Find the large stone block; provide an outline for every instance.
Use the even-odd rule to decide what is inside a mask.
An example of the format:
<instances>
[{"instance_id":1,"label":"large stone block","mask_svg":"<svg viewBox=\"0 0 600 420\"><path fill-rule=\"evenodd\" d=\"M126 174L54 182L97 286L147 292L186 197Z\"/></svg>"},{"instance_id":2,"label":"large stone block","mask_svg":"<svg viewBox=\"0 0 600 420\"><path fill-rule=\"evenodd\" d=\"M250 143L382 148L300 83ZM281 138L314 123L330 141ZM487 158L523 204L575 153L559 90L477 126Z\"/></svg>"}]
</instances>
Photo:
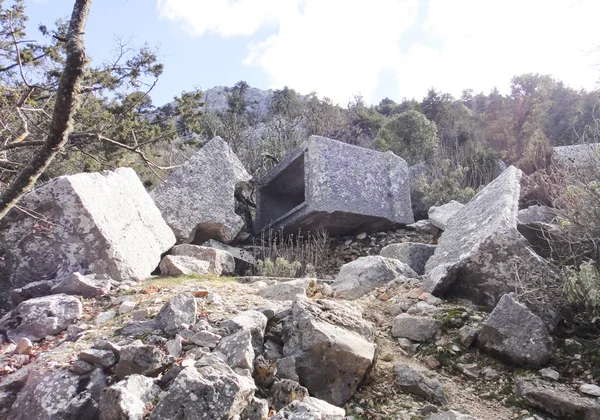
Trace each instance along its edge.
<instances>
[{"instance_id":1,"label":"large stone block","mask_svg":"<svg viewBox=\"0 0 600 420\"><path fill-rule=\"evenodd\" d=\"M408 224L414 221L411 208L409 172L406 161L390 152L384 153L347 144L319 136L311 136L308 141L285 158L258 183L256 230L264 229L270 226L276 230L282 228L288 232L293 233L300 229L313 232L320 226L324 226L333 236L352 232L379 230L395 223Z\"/></svg>"},{"instance_id":2,"label":"large stone block","mask_svg":"<svg viewBox=\"0 0 600 420\"><path fill-rule=\"evenodd\" d=\"M58 177L26 195L20 202L18 208L14 208L0 222L0 291L18 288L35 281L50 280L79 272L91 271L98 275L106 274L116 281L147 278L159 264L161 255L173 246L175 238L134 171L129 168L120 168L110 172L88 173ZM7 305L6 293L0 293L0 309Z\"/></svg>"},{"instance_id":3,"label":"large stone block","mask_svg":"<svg viewBox=\"0 0 600 420\"><path fill-rule=\"evenodd\" d=\"M194 155L181 167L168 177L166 182L157 187L151 194L167 223L173 230L179 242L190 242L201 244L210 239L216 239L223 242L231 242L244 225L242 218L235 213L236 201L234 195L237 187L252 179L236 155L220 137L215 137Z\"/></svg>"},{"instance_id":4,"label":"large stone block","mask_svg":"<svg viewBox=\"0 0 600 420\"><path fill-rule=\"evenodd\" d=\"M561 166L575 168L583 168L592 164L596 164L600 158L600 143L588 143L590 144L585 144L566 146L554 147L553 149L552 162Z\"/></svg>"},{"instance_id":5,"label":"large stone block","mask_svg":"<svg viewBox=\"0 0 600 420\"><path fill-rule=\"evenodd\" d=\"M453 295L469 298L476 303L493 308L502 295L524 288L542 293L556 285L557 275L556 269L532 250L527 241L517 230L518 199L519 201L521 170L511 166L467 203L456 217L451 218L446 229L440 238L434 254L427 262L423 289L438 296L448 292Z\"/></svg>"}]
</instances>

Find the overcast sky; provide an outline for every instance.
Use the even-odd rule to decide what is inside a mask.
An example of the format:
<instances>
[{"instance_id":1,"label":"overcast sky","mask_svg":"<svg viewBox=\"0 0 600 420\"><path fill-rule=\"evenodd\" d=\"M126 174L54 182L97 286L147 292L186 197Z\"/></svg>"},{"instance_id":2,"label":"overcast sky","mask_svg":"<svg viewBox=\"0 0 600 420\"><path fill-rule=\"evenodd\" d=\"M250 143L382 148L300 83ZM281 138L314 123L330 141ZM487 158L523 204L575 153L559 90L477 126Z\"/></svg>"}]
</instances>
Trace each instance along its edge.
<instances>
[{"instance_id":1,"label":"overcast sky","mask_svg":"<svg viewBox=\"0 0 600 420\"><path fill-rule=\"evenodd\" d=\"M549 73L574 88L595 89L600 78L600 26L597 21L600 11L600 0L239 0L94 0L86 33L88 53L97 63L109 59L113 51L115 38L119 37L139 46L145 43L158 47L166 70L152 95L155 105L165 104L182 91L198 87L205 89L218 85L230 86L241 80L263 89L289 86L302 93L316 92L344 106L356 94L361 94L368 102L377 103L385 96L398 101L405 97L421 99L431 87L458 96L467 88L488 93L494 86L506 93L511 76L529 72ZM74 0L26 0L32 26L51 23L58 17L69 15Z\"/></svg>"}]
</instances>

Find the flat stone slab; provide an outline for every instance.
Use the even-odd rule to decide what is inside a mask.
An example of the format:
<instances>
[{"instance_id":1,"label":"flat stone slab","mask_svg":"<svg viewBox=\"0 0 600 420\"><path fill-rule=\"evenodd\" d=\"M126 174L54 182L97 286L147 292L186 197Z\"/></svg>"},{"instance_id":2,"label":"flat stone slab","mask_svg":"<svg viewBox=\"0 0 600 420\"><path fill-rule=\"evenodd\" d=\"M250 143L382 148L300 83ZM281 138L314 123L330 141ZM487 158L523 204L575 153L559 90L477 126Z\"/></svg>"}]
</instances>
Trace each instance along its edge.
<instances>
[{"instance_id":1,"label":"flat stone slab","mask_svg":"<svg viewBox=\"0 0 600 420\"><path fill-rule=\"evenodd\" d=\"M235 191L237 186L249 181L251 177L235 154L220 137L215 137L194 155L181 167L169 176L165 182L152 191L151 195L167 223L173 230L179 243L203 243L211 238L227 243L232 241L244 225L243 219L235 213Z\"/></svg>"},{"instance_id":2,"label":"flat stone slab","mask_svg":"<svg viewBox=\"0 0 600 420\"><path fill-rule=\"evenodd\" d=\"M314 232L321 226L333 235L381 230L393 224L408 224L414 221L411 207L409 171L406 161L390 152L384 153L351 145L320 136L311 136L308 141L287 156L258 183L256 231L270 228L274 230L283 229L291 234L300 230Z\"/></svg>"},{"instance_id":3,"label":"flat stone slab","mask_svg":"<svg viewBox=\"0 0 600 420\"><path fill-rule=\"evenodd\" d=\"M433 255L426 264L423 289L437 296L447 293L468 298L476 303L493 308L502 295L523 287L534 289L543 289L556 283L558 275L556 269L532 250L527 241L517 230L518 204L522 172L512 165L483 189L464 206L457 217L453 217L439 240L438 245Z\"/></svg>"},{"instance_id":4,"label":"flat stone slab","mask_svg":"<svg viewBox=\"0 0 600 420\"><path fill-rule=\"evenodd\" d=\"M552 162L559 165L567 167L585 167L591 164L597 164L598 160L600 157L600 143L590 143L586 144L554 147L553 149Z\"/></svg>"},{"instance_id":5,"label":"flat stone slab","mask_svg":"<svg viewBox=\"0 0 600 420\"><path fill-rule=\"evenodd\" d=\"M434 206L430 208L428 213L430 222L435 226L445 231L451 218L455 216L464 206L463 204L453 200L441 206Z\"/></svg>"},{"instance_id":6,"label":"flat stone slab","mask_svg":"<svg viewBox=\"0 0 600 420\"><path fill-rule=\"evenodd\" d=\"M132 168L120 168L115 170L98 173L86 173L56 178L24 196L19 207L11 210L0 222L0 279L0 292L24 286L30 282L60 278L76 272L90 271L98 275L105 275L117 281L147 278L158 265L162 254L172 247L175 242L175 237ZM7 305L7 293L0 293L0 309Z\"/></svg>"},{"instance_id":7,"label":"flat stone slab","mask_svg":"<svg viewBox=\"0 0 600 420\"><path fill-rule=\"evenodd\" d=\"M403 243L391 244L384 247L380 252L380 256L387 258L391 258L396 259L407 265L418 274L420 275L424 274L426 263L433 254L435 250L436 246L427 244L419 243L405 242Z\"/></svg>"}]
</instances>

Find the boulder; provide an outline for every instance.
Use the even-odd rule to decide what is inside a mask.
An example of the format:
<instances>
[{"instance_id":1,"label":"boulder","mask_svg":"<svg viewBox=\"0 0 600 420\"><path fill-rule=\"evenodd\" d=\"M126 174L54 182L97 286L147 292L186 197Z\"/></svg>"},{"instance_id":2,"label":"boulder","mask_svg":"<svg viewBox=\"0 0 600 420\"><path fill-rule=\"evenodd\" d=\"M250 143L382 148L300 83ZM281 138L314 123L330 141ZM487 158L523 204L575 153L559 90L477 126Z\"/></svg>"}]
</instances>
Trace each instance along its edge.
<instances>
[{"instance_id":1,"label":"boulder","mask_svg":"<svg viewBox=\"0 0 600 420\"><path fill-rule=\"evenodd\" d=\"M235 274L235 261L232 255L227 251L196 245L188 244L176 245L171 251L171 254L177 256L183 256L190 257L209 262L209 270L211 273L219 275L224 274Z\"/></svg>"},{"instance_id":2,"label":"boulder","mask_svg":"<svg viewBox=\"0 0 600 420\"><path fill-rule=\"evenodd\" d=\"M493 308L502 295L524 287L528 289L539 289L540 293L558 285L558 274L557 269L535 253L526 240L517 230L517 218L521 171L511 166L484 188L464 206L458 215L449 221L447 228L441 236L434 254L427 263L423 289L437 296L447 293L467 298L478 304Z\"/></svg>"},{"instance_id":3,"label":"boulder","mask_svg":"<svg viewBox=\"0 0 600 420\"><path fill-rule=\"evenodd\" d=\"M568 168L581 169L598 164L598 157L600 153L600 143L589 143L585 144L566 146L553 147L552 162L555 164Z\"/></svg>"},{"instance_id":4,"label":"boulder","mask_svg":"<svg viewBox=\"0 0 600 420\"><path fill-rule=\"evenodd\" d=\"M539 409L557 418L566 419L596 420L600 419L600 402L597 398L583 397L571 390L568 386L554 382L550 382L538 379L518 376L514 382L515 392L517 396L522 397L524 401L528 406Z\"/></svg>"},{"instance_id":5,"label":"boulder","mask_svg":"<svg viewBox=\"0 0 600 420\"><path fill-rule=\"evenodd\" d=\"M427 261L434 253L436 246L427 244L419 243L406 242L404 243L391 244L384 247L380 252L380 256L387 258L395 259L409 266L413 271L419 275L423 275L425 271L425 266Z\"/></svg>"},{"instance_id":6,"label":"boulder","mask_svg":"<svg viewBox=\"0 0 600 420\"><path fill-rule=\"evenodd\" d=\"M553 222L558 222L558 213L554 209L544 206L533 206L519 211L518 216L518 224L517 229L527 240L534 251L539 255L545 258L550 258L552 255L552 242L562 236L562 228Z\"/></svg>"},{"instance_id":7,"label":"boulder","mask_svg":"<svg viewBox=\"0 0 600 420\"><path fill-rule=\"evenodd\" d=\"M428 212L429 220L433 225L442 230L446 230L449 222L464 206L463 204L453 200L441 206L434 206L430 208Z\"/></svg>"},{"instance_id":8,"label":"boulder","mask_svg":"<svg viewBox=\"0 0 600 420\"><path fill-rule=\"evenodd\" d=\"M48 280L63 277L76 272L90 271L98 275L105 275L117 281L148 278L158 265L161 257L175 242L175 238L132 168L119 168L114 171L98 173L86 173L56 178L24 196L19 207L29 209L26 213L16 208L11 210L0 222L0 278L7 280L0 284L0 291L21 287L33 281ZM0 309L7 305L4 293L0 293Z\"/></svg>"},{"instance_id":9,"label":"boulder","mask_svg":"<svg viewBox=\"0 0 600 420\"><path fill-rule=\"evenodd\" d=\"M56 280L57 284L52 288L51 293L54 294L58 294L63 293L69 295L77 295L86 298L92 298L109 293L111 288L111 283L109 279L97 278L94 276L85 276L80 273L74 273L61 279Z\"/></svg>"},{"instance_id":10,"label":"boulder","mask_svg":"<svg viewBox=\"0 0 600 420\"><path fill-rule=\"evenodd\" d=\"M83 316L83 310L81 302L77 297L60 294L27 300L18 305L14 310L6 314L0 321L0 332L6 333L9 339L17 341L22 337L26 337L34 342L42 340L48 335L55 335L67 329L68 326L74 323Z\"/></svg>"},{"instance_id":11,"label":"boulder","mask_svg":"<svg viewBox=\"0 0 600 420\"><path fill-rule=\"evenodd\" d=\"M232 369L239 368L253 370L253 365L255 354L252 345L252 337L250 331L245 329L242 329L237 332L221 339L214 351L217 355L222 356L222 358Z\"/></svg>"},{"instance_id":12,"label":"boulder","mask_svg":"<svg viewBox=\"0 0 600 420\"><path fill-rule=\"evenodd\" d=\"M306 290L307 288L313 280L309 279L299 279L280 283L265 287L257 291L257 295L258 295L266 299L279 301L288 300L294 300L297 295L306 296Z\"/></svg>"},{"instance_id":13,"label":"boulder","mask_svg":"<svg viewBox=\"0 0 600 420\"><path fill-rule=\"evenodd\" d=\"M64 369L50 370L46 368L32 370L24 387L18 395L7 417L14 420L48 420L63 419L68 420L93 419L98 417L98 404L101 390L107 386L106 379L100 368L87 375L81 376Z\"/></svg>"},{"instance_id":14,"label":"boulder","mask_svg":"<svg viewBox=\"0 0 600 420\"><path fill-rule=\"evenodd\" d=\"M191 325L195 324L196 320L197 305L195 297L190 293L182 293L171 298L161 309L153 321L168 335L173 335L183 326L189 327Z\"/></svg>"},{"instance_id":15,"label":"boulder","mask_svg":"<svg viewBox=\"0 0 600 420\"><path fill-rule=\"evenodd\" d=\"M555 220L558 215L557 211L555 209L545 206L539 205L535 205L518 211L518 224L522 224L524 225L532 223L551 223Z\"/></svg>"},{"instance_id":16,"label":"boulder","mask_svg":"<svg viewBox=\"0 0 600 420\"><path fill-rule=\"evenodd\" d=\"M551 339L543 321L525 306L517 301L510 295L504 295L485 322L477 338L479 346L487 352L521 366L539 367L547 363L552 355Z\"/></svg>"},{"instance_id":17,"label":"boulder","mask_svg":"<svg viewBox=\"0 0 600 420\"><path fill-rule=\"evenodd\" d=\"M204 246L213 248L228 252L234 257L236 268L236 273L244 274L245 270L250 267L256 265L256 260L252 253L242 248L239 248L224 244L218 241L211 239L203 244Z\"/></svg>"},{"instance_id":18,"label":"boulder","mask_svg":"<svg viewBox=\"0 0 600 420\"><path fill-rule=\"evenodd\" d=\"M305 386L313 396L339 406L344 404L354 393L361 382L367 378L375 363L376 355L373 326L362 318L362 310L353 304L323 300L313 301L307 298L299 298L294 302L290 316L285 320L283 356L295 358L296 371L301 385Z\"/></svg>"},{"instance_id":19,"label":"boulder","mask_svg":"<svg viewBox=\"0 0 600 420\"><path fill-rule=\"evenodd\" d=\"M231 242L242 228L244 224L242 218L235 213L235 192L238 185L248 182L251 178L237 157L221 137L215 137L194 155L181 167L168 177L166 182L157 187L151 194L167 223L173 230L179 243L203 243L212 238L226 243Z\"/></svg>"},{"instance_id":20,"label":"boulder","mask_svg":"<svg viewBox=\"0 0 600 420\"><path fill-rule=\"evenodd\" d=\"M167 369L174 360L173 358L168 358L165 354L159 347L152 345L147 345L138 340L130 344L122 347L119 361L115 368L115 375L120 379L132 374L140 374L148 376L155 376Z\"/></svg>"},{"instance_id":21,"label":"boulder","mask_svg":"<svg viewBox=\"0 0 600 420\"><path fill-rule=\"evenodd\" d=\"M345 418L345 410L313 397L307 397L299 401L297 400L292 402L274 415L270 420L343 420Z\"/></svg>"},{"instance_id":22,"label":"boulder","mask_svg":"<svg viewBox=\"0 0 600 420\"><path fill-rule=\"evenodd\" d=\"M399 364L395 366L396 384L401 391L420 396L431 402L442 405L447 403L447 399L445 395L443 387L441 383L435 379L429 377L415 370L404 364Z\"/></svg>"},{"instance_id":23,"label":"boulder","mask_svg":"<svg viewBox=\"0 0 600 420\"><path fill-rule=\"evenodd\" d=\"M441 322L435 319L423 316L414 316L407 314L400 314L393 319L392 326L392 337L407 338L414 341L424 342L433 340L441 331Z\"/></svg>"},{"instance_id":24,"label":"boulder","mask_svg":"<svg viewBox=\"0 0 600 420\"><path fill-rule=\"evenodd\" d=\"M114 365L116 362L115 354L109 350L87 349L80 352L78 356L79 359L87 362L93 364L98 365L104 368L107 368Z\"/></svg>"},{"instance_id":25,"label":"boulder","mask_svg":"<svg viewBox=\"0 0 600 420\"><path fill-rule=\"evenodd\" d=\"M210 272L210 262L201 260L193 257L186 256L166 255L161 261L159 267L160 271L163 276L175 276L195 274L206 274Z\"/></svg>"},{"instance_id":26,"label":"boulder","mask_svg":"<svg viewBox=\"0 0 600 420\"><path fill-rule=\"evenodd\" d=\"M427 420L478 420L478 419L469 415L463 414L453 410L446 411L437 413L431 415Z\"/></svg>"},{"instance_id":27,"label":"boulder","mask_svg":"<svg viewBox=\"0 0 600 420\"><path fill-rule=\"evenodd\" d=\"M263 345L265 332L268 319L263 313L255 310L248 310L240 313L222 323L222 326L226 328L231 334L242 330L246 330L250 332L252 337L252 344L256 353L261 353Z\"/></svg>"},{"instance_id":28,"label":"boulder","mask_svg":"<svg viewBox=\"0 0 600 420\"><path fill-rule=\"evenodd\" d=\"M10 301L13 307L16 306L22 302L29 299L46 296L52 294L52 289L56 284L56 279L50 280L38 281L27 284L24 286L10 291Z\"/></svg>"},{"instance_id":29,"label":"boulder","mask_svg":"<svg viewBox=\"0 0 600 420\"><path fill-rule=\"evenodd\" d=\"M223 362L213 355L206 355L193 366L186 367L179 373L150 416L149 420L196 419L231 419L240 418L241 414L252 401L255 388L252 378L237 375Z\"/></svg>"},{"instance_id":30,"label":"boulder","mask_svg":"<svg viewBox=\"0 0 600 420\"><path fill-rule=\"evenodd\" d=\"M133 374L126 379L102 390L99 403L100 420L143 420L147 412L147 404L152 403L155 398L160 394L161 390L154 382L154 380L138 374Z\"/></svg>"},{"instance_id":31,"label":"boulder","mask_svg":"<svg viewBox=\"0 0 600 420\"><path fill-rule=\"evenodd\" d=\"M367 256L343 265L335 281L331 286L336 296L341 298L354 299L361 297L365 294L370 292L376 288L394 280L406 281L410 278L418 276L409 266L395 259L386 258L379 256Z\"/></svg>"}]
</instances>

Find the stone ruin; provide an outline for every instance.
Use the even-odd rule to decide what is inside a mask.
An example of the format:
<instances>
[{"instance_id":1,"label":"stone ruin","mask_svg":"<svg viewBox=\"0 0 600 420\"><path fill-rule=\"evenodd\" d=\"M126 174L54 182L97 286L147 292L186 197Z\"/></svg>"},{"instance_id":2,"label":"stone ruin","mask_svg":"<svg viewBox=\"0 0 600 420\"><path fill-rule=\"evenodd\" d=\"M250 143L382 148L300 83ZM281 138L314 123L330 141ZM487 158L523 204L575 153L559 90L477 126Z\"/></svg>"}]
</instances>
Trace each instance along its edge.
<instances>
[{"instance_id":1,"label":"stone ruin","mask_svg":"<svg viewBox=\"0 0 600 420\"><path fill-rule=\"evenodd\" d=\"M280 163L258 182L255 232L265 229L282 230L290 234L298 230L315 232L322 225L332 236L354 232L382 230L394 224L409 224L414 222L411 206L408 166L404 160L390 152L384 153L347 144L320 136L311 136L307 142L284 158Z\"/></svg>"}]
</instances>

